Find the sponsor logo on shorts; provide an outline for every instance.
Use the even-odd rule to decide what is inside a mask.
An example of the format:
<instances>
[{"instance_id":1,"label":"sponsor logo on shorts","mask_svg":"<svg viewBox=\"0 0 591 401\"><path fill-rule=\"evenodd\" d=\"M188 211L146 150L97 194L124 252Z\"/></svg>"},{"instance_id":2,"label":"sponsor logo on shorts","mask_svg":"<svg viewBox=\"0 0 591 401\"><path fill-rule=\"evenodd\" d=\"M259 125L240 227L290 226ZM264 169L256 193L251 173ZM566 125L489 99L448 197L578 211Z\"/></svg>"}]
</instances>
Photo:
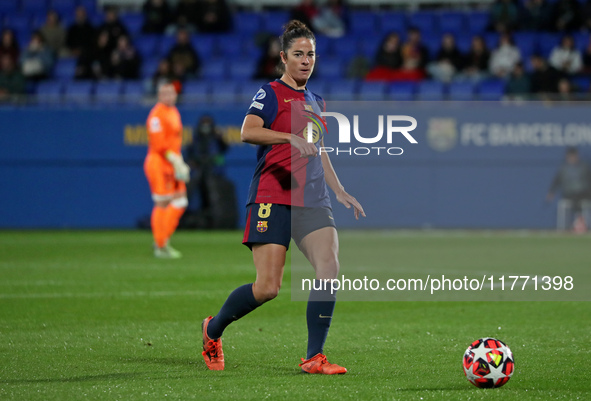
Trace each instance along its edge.
<instances>
[{"instance_id":1,"label":"sponsor logo on shorts","mask_svg":"<svg viewBox=\"0 0 591 401\"><path fill-rule=\"evenodd\" d=\"M268 221L258 221L257 224L257 231L262 233L267 231L268 227Z\"/></svg>"}]
</instances>

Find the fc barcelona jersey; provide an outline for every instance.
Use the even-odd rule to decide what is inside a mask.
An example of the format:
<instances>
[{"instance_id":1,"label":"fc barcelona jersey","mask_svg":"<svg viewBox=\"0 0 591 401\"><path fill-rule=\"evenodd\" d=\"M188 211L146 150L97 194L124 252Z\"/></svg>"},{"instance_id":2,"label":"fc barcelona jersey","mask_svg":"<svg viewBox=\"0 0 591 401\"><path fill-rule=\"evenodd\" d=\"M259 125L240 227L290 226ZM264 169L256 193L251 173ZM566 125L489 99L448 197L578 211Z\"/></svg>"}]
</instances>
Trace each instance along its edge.
<instances>
[{"instance_id":1,"label":"fc barcelona jersey","mask_svg":"<svg viewBox=\"0 0 591 401\"><path fill-rule=\"evenodd\" d=\"M300 157L300 151L288 144L259 145L257 149L257 164L249 191L248 203L270 203L306 207L330 207L330 201L320 155L307 158ZM313 140L320 152L320 145L325 131L323 121L318 121L321 112L325 110L325 102L321 97L308 90L296 90L279 79L262 86L255 96L247 114L255 114L264 120L264 127L276 131L295 134L301 137L308 137L306 129L309 122L316 120Z\"/></svg>"}]
</instances>

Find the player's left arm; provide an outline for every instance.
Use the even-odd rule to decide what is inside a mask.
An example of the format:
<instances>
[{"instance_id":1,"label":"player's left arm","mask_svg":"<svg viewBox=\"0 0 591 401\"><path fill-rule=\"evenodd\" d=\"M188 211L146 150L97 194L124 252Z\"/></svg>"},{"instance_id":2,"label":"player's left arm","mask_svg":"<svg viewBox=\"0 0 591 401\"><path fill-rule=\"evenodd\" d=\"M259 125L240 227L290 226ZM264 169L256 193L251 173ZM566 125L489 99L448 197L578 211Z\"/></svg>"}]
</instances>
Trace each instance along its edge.
<instances>
[{"instance_id":1,"label":"player's left arm","mask_svg":"<svg viewBox=\"0 0 591 401\"><path fill-rule=\"evenodd\" d=\"M325 175L325 179L328 186L332 189L336 196L337 201L349 209L353 206L355 218L358 219L360 215L366 218L366 215L360 203L351 195L345 191L344 187L340 182L328 155L326 152L321 152L321 159ZM321 144L321 149L324 148L324 142L322 139Z\"/></svg>"}]
</instances>

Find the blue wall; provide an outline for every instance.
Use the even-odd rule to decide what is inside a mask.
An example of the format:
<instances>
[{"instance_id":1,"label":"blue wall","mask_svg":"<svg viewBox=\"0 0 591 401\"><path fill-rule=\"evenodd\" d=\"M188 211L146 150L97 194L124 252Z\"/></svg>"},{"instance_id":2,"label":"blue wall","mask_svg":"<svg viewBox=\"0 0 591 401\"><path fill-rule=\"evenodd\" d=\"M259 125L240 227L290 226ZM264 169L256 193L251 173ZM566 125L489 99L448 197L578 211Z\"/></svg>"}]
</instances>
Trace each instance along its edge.
<instances>
[{"instance_id":1,"label":"blue wall","mask_svg":"<svg viewBox=\"0 0 591 401\"><path fill-rule=\"evenodd\" d=\"M338 226L379 227L549 228L554 226L555 204L545 204L544 198L553 175L563 156L565 144L578 145L585 157L590 157L591 127L586 121L586 109L582 106L558 107L536 104L521 107L496 105L449 105L432 103L430 108L407 104L397 106L394 113L415 116L419 127L411 133L419 143L410 145L400 135L390 144L380 142L379 146L398 146L404 149L403 156L350 156L346 154L332 155L332 161L345 187L363 203L369 216L356 223L347 209L334 205ZM129 107L123 109L45 108L0 109L0 227L135 227L137 219L150 213L151 200L142 165L146 150L144 145L126 139L126 127L143 127L149 108ZM226 173L236 184L241 213L255 162L255 149L248 145L233 145L227 157ZM246 107L180 107L183 123L192 127L204 112L211 113L221 127L238 130ZM530 129L538 121L553 132L532 134L515 133L499 137L497 124L529 124ZM334 119L328 118L328 134L325 139L326 145L341 148L369 146L358 143L338 144ZM360 114L359 103L329 105L329 110ZM361 132L376 132L377 120L369 116L361 128ZM475 134L468 124L485 124L485 131ZM577 133L568 132L567 124L576 124Z\"/></svg>"}]
</instances>

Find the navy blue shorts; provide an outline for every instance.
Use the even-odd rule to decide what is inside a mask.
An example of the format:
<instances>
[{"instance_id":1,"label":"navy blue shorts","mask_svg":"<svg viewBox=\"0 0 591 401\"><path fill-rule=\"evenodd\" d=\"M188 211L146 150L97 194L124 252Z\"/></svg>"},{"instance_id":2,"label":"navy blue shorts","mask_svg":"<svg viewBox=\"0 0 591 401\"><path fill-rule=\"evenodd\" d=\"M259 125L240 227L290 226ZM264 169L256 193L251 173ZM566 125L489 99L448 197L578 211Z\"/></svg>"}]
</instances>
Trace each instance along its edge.
<instances>
[{"instance_id":1,"label":"navy blue shorts","mask_svg":"<svg viewBox=\"0 0 591 401\"><path fill-rule=\"evenodd\" d=\"M265 244L270 243L279 244L288 248L292 237L298 246L304 237L312 232L325 227L336 227L331 208L325 207L312 208L300 207L293 207L288 205L265 203L259 204L250 204L247 206L245 231L243 240L243 244L247 246L251 249L254 244Z\"/></svg>"}]
</instances>

